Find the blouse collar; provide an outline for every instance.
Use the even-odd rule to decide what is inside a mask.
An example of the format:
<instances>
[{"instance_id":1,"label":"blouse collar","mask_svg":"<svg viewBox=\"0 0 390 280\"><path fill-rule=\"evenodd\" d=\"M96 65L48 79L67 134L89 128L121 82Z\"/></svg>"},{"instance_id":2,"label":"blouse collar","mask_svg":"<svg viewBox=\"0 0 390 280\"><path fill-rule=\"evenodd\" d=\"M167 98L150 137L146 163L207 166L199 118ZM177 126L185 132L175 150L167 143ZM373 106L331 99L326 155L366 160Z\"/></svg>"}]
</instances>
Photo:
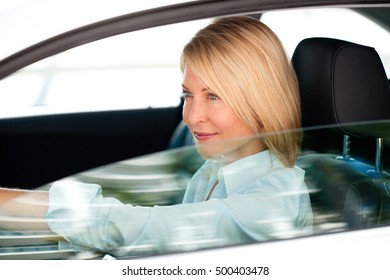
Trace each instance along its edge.
<instances>
[{"instance_id":1,"label":"blouse collar","mask_svg":"<svg viewBox=\"0 0 390 280\"><path fill-rule=\"evenodd\" d=\"M265 175L273 169L278 168L284 168L283 164L279 160L273 153L269 152L269 150L266 150L259 153L251 155L226 165L222 167L218 170L218 180L224 182L227 196L237 193L241 191L253 181Z\"/></svg>"}]
</instances>

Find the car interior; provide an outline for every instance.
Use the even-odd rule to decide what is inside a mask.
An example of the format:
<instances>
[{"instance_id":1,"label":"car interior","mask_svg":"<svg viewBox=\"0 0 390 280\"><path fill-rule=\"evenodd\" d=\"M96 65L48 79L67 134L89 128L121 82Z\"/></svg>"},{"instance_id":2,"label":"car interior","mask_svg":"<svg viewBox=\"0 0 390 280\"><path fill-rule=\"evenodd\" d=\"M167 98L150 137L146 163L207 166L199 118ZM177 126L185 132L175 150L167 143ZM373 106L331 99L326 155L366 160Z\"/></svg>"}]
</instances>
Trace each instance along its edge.
<instances>
[{"instance_id":1,"label":"car interior","mask_svg":"<svg viewBox=\"0 0 390 280\"><path fill-rule=\"evenodd\" d=\"M370 47L331 38L309 38L301 42L297 47L292 58L293 65L297 73L301 94L304 135L302 153L296 163L306 171L306 182L311 193L312 206L317 214L315 224L321 227L321 214L334 215L332 219L334 224L331 230L347 230L371 227L389 222L390 189L389 184L390 174L384 170L383 139L389 136L389 123L384 120L390 119L390 112L387 107L390 102L390 89L383 65L375 49ZM181 121L171 139L170 147L178 147L193 144L191 135L185 126ZM351 151L352 142L356 140L357 144ZM317 228L318 232L323 232L324 228ZM353 156L357 149L357 160ZM323 145L325 138L329 145ZM365 157L365 161L358 160Z\"/></svg>"},{"instance_id":2,"label":"car interior","mask_svg":"<svg viewBox=\"0 0 390 280\"><path fill-rule=\"evenodd\" d=\"M383 168L383 138L389 136L389 124L386 120L390 118L388 107L390 103L390 91L387 78L381 61L375 49L345 41L326 38L311 38L303 41L299 44L292 58L299 82L301 95L303 127L312 127L322 128L320 137L333 134L343 135L343 154L309 153L300 157L298 162L306 171L307 186L312 189L311 198L314 207L327 208L327 212L335 213L336 222L344 224L347 230L375 226L389 221L389 214L387 209L389 204L389 193L388 184L390 176ZM368 164L353 158L355 150L351 148L351 142L357 138L370 139L376 141L376 147L360 147L375 155L375 164ZM313 132L307 131L309 135Z\"/></svg>"},{"instance_id":3,"label":"car interior","mask_svg":"<svg viewBox=\"0 0 390 280\"><path fill-rule=\"evenodd\" d=\"M319 233L366 228L384 225L390 221L390 175L386 170L390 162L389 152L386 148L385 142L390 133L390 112L387 107L390 102L390 85L380 58L373 48L331 38L308 38L298 45L292 58L300 86L304 135L302 145L302 152L296 163L306 171L306 182L309 189L314 213L315 233ZM182 121L181 106L175 107L96 112L86 112L0 119L0 186L34 189L63 178L98 167L135 157L194 145L192 136ZM32 237L24 242L29 245L48 243L52 247L56 244L42 236ZM45 258L73 257L69 252L46 253ZM20 240L7 237L0 242L9 242L9 246L20 245ZM42 254L31 253L30 258L42 258ZM0 258L11 259L10 255L3 254Z\"/></svg>"},{"instance_id":4,"label":"car interior","mask_svg":"<svg viewBox=\"0 0 390 280\"><path fill-rule=\"evenodd\" d=\"M144 109L126 111L94 112L45 116L25 117L14 119L0 119L0 153L2 157L0 164L2 171L0 175L0 185L4 187L16 187L28 189L36 188L64 177L99 166L125 159L164 150L168 145L171 136L181 117L181 107L176 108Z\"/></svg>"}]
</instances>

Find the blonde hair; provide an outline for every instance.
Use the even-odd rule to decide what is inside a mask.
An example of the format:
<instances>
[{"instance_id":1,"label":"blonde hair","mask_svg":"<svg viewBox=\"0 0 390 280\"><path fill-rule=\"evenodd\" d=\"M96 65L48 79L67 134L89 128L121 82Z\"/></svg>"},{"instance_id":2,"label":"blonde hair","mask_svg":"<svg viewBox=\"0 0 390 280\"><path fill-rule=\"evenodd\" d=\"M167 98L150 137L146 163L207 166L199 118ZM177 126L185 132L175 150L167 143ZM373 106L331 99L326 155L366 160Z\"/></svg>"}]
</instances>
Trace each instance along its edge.
<instances>
[{"instance_id":1,"label":"blonde hair","mask_svg":"<svg viewBox=\"0 0 390 280\"><path fill-rule=\"evenodd\" d=\"M181 70L183 71L188 64L198 79L221 97L234 113L255 131L264 135L261 140L266 147L277 156L285 166L293 166L299 151L302 136L300 131L301 123L300 103L297 79L289 58L285 51L281 42L274 32L263 23L253 18L242 16L236 16L218 19L198 32L184 48L181 58Z\"/></svg>"}]
</instances>

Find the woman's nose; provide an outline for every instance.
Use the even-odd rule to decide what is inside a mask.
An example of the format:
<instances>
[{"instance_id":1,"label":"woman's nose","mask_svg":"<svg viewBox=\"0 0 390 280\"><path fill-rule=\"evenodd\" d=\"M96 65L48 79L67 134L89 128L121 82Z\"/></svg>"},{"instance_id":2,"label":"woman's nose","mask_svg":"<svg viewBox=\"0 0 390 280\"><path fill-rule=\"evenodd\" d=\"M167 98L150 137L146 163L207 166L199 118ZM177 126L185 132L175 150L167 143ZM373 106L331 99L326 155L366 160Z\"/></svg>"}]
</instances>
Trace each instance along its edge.
<instances>
[{"instance_id":1,"label":"woman's nose","mask_svg":"<svg viewBox=\"0 0 390 280\"><path fill-rule=\"evenodd\" d=\"M206 104L203 102L194 98L194 100L185 104L183 117L184 121L187 125L195 125L199 123L203 123L207 121L207 116L208 114Z\"/></svg>"}]
</instances>

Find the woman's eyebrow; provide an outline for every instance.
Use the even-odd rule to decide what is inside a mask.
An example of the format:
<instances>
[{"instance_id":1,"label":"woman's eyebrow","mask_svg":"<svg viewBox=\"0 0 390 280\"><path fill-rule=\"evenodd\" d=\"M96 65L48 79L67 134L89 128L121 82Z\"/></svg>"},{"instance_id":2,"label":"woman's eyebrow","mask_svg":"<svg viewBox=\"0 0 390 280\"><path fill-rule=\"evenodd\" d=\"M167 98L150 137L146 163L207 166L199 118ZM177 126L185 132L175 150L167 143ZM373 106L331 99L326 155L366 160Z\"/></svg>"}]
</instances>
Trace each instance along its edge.
<instances>
[{"instance_id":1,"label":"woman's eyebrow","mask_svg":"<svg viewBox=\"0 0 390 280\"><path fill-rule=\"evenodd\" d=\"M201 91L203 92L210 91L210 88L203 88ZM182 85L183 89L190 91L190 89L183 84Z\"/></svg>"},{"instance_id":2,"label":"woman's eyebrow","mask_svg":"<svg viewBox=\"0 0 390 280\"><path fill-rule=\"evenodd\" d=\"M182 83L182 87L187 90L189 89L183 84Z\"/></svg>"}]
</instances>

